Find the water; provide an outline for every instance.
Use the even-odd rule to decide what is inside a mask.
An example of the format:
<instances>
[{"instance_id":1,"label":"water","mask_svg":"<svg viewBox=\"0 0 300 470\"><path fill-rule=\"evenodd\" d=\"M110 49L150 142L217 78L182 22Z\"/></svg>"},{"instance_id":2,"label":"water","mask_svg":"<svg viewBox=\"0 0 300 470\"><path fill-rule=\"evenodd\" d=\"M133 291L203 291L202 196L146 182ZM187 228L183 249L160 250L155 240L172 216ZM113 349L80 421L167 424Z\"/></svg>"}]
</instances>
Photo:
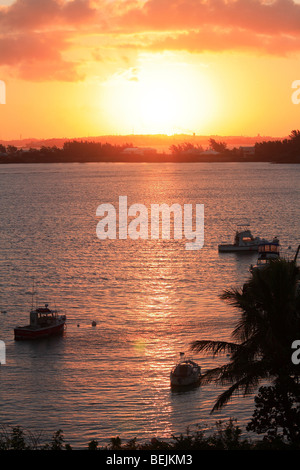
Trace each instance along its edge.
<instances>
[{"instance_id":1,"label":"water","mask_svg":"<svg viewBox=\"0 0 300 470\"><path fill-rule=\"evenodd\" d=\"M170 390L169 373L181 350L187 352L191 341L199 339L229 340L239 313L218 298L224 288L242 285L249 275L249 265L257 260L255 255L219 254L217 248L218 243L232 240L236 223L250 221L253 234L271 238L278 235L285 255L292 257L299 242L299 165L241 164L73 164L0 165L0 232L1 254L0 287L0 339L6 343L6 365L0 369L0 424L19 425L33 432L41 431L49 439L54 431L62 428L67 442L76 447L83 447L94 438L104 445L112 437L121 436L124 440L136 437L144 441L154 437L167 438L197 424L208 429L219 419L236 418L243 430L254 410L253 397L235 397L223 411L210 415L210 411L221 389L213 385L205 386L183 393L175 393ZM205 245L201 251L186 251L185 240L99 240L96 235L96 209L99 204L110 202L117 206L119 195L128 195L128 204L141 203L149 207L153 203L205 204ZM64 310L67 316L67 329L64 336L33 343L13 341L13 327L28 322L33 277L36 283L39 303L47 302ZM193 354L204 370L222 363L227 359ZM97 327L90 326L94 319Z\"/></svg>"}]
</instances>

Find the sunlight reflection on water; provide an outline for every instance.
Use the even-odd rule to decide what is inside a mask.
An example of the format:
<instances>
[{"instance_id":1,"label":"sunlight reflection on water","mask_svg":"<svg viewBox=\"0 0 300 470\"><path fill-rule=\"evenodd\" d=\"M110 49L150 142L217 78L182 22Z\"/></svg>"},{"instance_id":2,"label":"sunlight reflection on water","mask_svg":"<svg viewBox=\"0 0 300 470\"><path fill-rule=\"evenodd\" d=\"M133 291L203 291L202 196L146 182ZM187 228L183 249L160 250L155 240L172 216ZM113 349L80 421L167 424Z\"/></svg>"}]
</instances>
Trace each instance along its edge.
<instances>
[{"instance_id":1,"label":"sunlight reflection on water","mask_svg":"<svg viewBox=\"0 0 300 470\"><path fill-rule=\"evenodd\" d=\"M297 205L299 188L299 165L168 164L162 165L66 164L61 165L0 165L1 187L0 214L2 222L1 235L0 310L8 313L1 315L1 339L7 344L7 365L1 369L1 423L21 425L32 430L43 430L48 435L59 428L63 429L67 441L75 445L85 445L88 440L95 438L104 443L118 435L125 439L134 438L169 437L173 433L184 432L187 426L199 424L209 426L221 417L235 417L242 426L252 414L253 398L236 397L222 413L208 414L220 390L211 385L182 393L171 392L169 384L169 373L180 351L187 351L191 341L198 339L229 339L238 314L218 298L224 288L239 285L248 277L249 267L256 255L218 254L217 243L231 240L236 223L249 219L254 234L271 238L277 234L284 248L297 245L299 210ZM205 246L201 251L185 251L184 240L115 240L100 241L96 236L96 208L101 202L117 203L119 195L128 195L128 203L191 203L205 204ZM31 299L26 293L31 289L33 275L36 279L39 302L55 303L66 311L68 320L65 336L32 344L13 342L13 327L27 322ZM219 364L223 360L194 354L204 370ZM97 327L90 326L93 320L97 321Z\"/></svg>"}]
</instances>

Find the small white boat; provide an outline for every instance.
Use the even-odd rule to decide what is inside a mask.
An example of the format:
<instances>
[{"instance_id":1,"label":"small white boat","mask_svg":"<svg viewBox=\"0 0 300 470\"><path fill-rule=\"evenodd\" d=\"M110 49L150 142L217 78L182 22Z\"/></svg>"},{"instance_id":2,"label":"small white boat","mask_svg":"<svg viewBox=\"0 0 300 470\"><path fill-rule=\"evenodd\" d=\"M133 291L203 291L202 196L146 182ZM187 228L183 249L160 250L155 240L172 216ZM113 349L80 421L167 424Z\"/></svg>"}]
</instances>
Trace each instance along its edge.
<instances>
[{"instance_id":1,"label":"small white boat","mask_svg":"<svg viewBox=\"0 0 300 470\"><path fill-rule=\"evenodd\" d=\"M222 244L218 245L218 252L245 252L258 251L259 246L263 243L269 243L268 240L253 236L249 228L248 229L249 225L239 225L236 231L234 240L233 244ZM243 229L240 228L243 227Z\"/></svg>"},{"instance_id":2,"label":"small white boat","mask_svg":"<svg viewBox=\"0 0 300 470\"><path fill-rule=\"evenodd\" d=\"M189 359L184 359L184 353L180 353L181 359L171 371L170 376L171 387L186 387L200 384L201 372L201 367L195 362Z\"/></svg>"},{"instance_id":3,"label":"small white boat","mask_svg":"<svg viewBox=\"0 0 300 470\"><path fill-rule=\"evenodd\" d=\"M276 260L280 258L280 247L279 242L277 238L275 238L272 242L268 243L263 243L259 246L258 251L258 255L257 264L255 265L251 265L250 267L250 271L253 271L255 269L261 269L263 268L272 261Z\"/></svg>"}]
</instances>

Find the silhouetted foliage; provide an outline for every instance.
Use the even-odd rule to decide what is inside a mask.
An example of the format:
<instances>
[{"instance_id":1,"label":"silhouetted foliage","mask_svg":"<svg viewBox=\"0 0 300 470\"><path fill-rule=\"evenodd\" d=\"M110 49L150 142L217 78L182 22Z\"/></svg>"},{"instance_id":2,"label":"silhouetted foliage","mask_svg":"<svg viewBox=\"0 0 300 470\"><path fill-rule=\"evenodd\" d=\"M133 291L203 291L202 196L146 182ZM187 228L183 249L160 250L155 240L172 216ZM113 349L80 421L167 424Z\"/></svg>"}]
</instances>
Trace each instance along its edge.
<instances>
[{"instance_id":1,"label":"silhouetted foliage","mask_svg":"<svg viewBox=\"0 0 300 470\"><path fill-rule=\"evenodd\" d=\"M88 445L88 450L90 450L94 451L98 449L98 442L97 440L93 440L89 442Z\"/></svg>"},{"instance_id":2,"label":"silhouetted foliage","mask_svg":"<svg viewBox=\"0 0 300 470\"><path fill-rule=\"evenodd\" d=\"M255 149L256 159L259 161L266 161L289 162L300 162L300 130L293 130L289 136L289 139L278 140L272 141L266 141L259 143L255 143Z\"/></svg>"},{"instance_id":3,"label":"silhouetted foliage","mask_svg":"<svg viewBox=\"0 0 300 470\"><path fill-rule=\"evenodd\" d=\"M63 431L60 429L54 433L51 440L50 444L47 444L42 447L42 450L50 450L55 451L68 450L72 450L71 446L69 444L65 444L65 440L64 438Z\"/></svg>"},{"instance_id":4,"label":"silhouetted foliage","mask_svg":"<svg viewBox=\"0 0 300 470\"><path fill-rule=\"evenodd\" d=\"M230 361L224 365L207 371L202 376L202 383L214 382L218 384L230 386L217 398L212 411L219 409L225 406L235 393L240 392L246 395L255 391L261 380L271 380L285 383L292 378L296 379L300 374L299 366L292 363L291 356L291 347L296 335L300 330L300 293L298 285L300 271L294 262L283 260L277 260L267 265L264 269L252 271L251 276L240 290L235 288L227 290L220 297L239 310L240 316L232 335L233 342L205 340L194 341L190 347L196 352L205 351L215 355L227 352L230 356Z\"/></svg>"},{"instance_id":5,"label":"silhouetted foliage","mask_svg":"<svg viewBox=\"0 0 300 470\"><path fill-rule=\"evenodd\" d=\"M116 451L122 451L131 450L135 451L144 450L160 451L203 450L250 450L273 449L300 449L300 442L295 442L287 441L284 434L279 434L273 435L271 439L268 430L273 428L270 422L270 428L266 425L265 430L250 428L261 433L266 432L265 438L261 440L253 440L242 436L242 431L235 420L231 418L226 422L218 420L215 424L215 428L203 431L198 424L192 432L188 427L185 432L178 435L173 435L168 439L162 440L155 437L147 442L138 442L137 437L124 442L119 436L110 439L110 444L100 447L98 441L94 439L87 443L87 450L99 451L103 450ZM2 431L0 431L0 450L41 450L52 451L73 450L70 444L65 443L63 432L59 430L54 433L49 443L43 443L40 435L34 437L32 434L24 431L19 427L15 427L11 429L2 427Z\"/></svg>"},{"instance_id":6,"label":"silhouetted foliage","mask_svg":"<svg viewBox=\"0 0 300 470\"><path fill-rule=\"evenodd\" d=\"M217 421L214 428L210 430L201 430L200 426L195 426L194 432L187 428L185 433L177 435L172 435L169 439L163 440L154 437L150 441L142 442L138 442L137 437L124 442L119 436L111 439L109 445L100 446L97 440L93 439L87 445L87 450L99 451L103 450L116 451L126 451L130 450L137 451L142 450L163 451L206 450L233 450L290 449L300 449L299 442L286 441L284 434L278 434L271 437L268 433L263 439L255 440L242 436L242 430L231 417L227 422ZM27 434L21 428L17 427L10 431L0 433L0 450L40 450L53 451L74 450L69 444L66 444L61 430L54 433L52 439L48 444L44 444L37 439L28 440ZM268 432L268 426L265 431Z\"/></svg>"},{"instance_id":7,"label":"silhouetted foliage","mask_svg":"<svg viewBox=\"0 0 300 470\"><path fill-rule=\"evenodd\" d=\"M63 158L67 160L74 161L113 161L117 159L120 155L122 151L129 145L127 144L122 146L114 145L107 143L103 144L100 142L94 143L96 142L83 141L69 141L64 143L62 153Z\"/></svg>"},{"instance_id":8,"label":"silhouetted foliage","mask_svg":"<svg viewBox=\"0 0 300 470\"><path fill-rule=\"evenodd\" d=\"M266 141L255 144L255 151L254 155L245 155L237 148L228 149L225 142L217 141L212 138L209 140L210 148L218 154L212 156L207 154L201 145L188 142L176 144L169 146L170 154L149 153L144 155L131 153L124 154L124 149L133 147L132 143L125 143L121 145L114 145L107 143L77 140L66 141L62 148L45 146L38 148L21 149L11 145L4 146L0 143L0 163L52 163L75 162L153 162L180 162L239 161L296 163L300 162L300 130L293 130L288 139L272 141Z\"/></svg>"},{"instance_id":9,"label":"silhouetted foliage","mask_svg":"<svg viewBox=\"0 0 300 470\"><path fill-rule=\"evenodd\" d=\"M300 446L300 386L292 379L286 382L280 381L276 381L275 385L271 386L264 386L259 389L258 394L255 398L256 407L251 421L247 426L247 430L256 432L258 434L265 434L265 440L272 442L286 441L290 444Z\"/></svg>"},{"instance_id":10,"label":"silhouetted foliage","mask_svg":"<svg viewBox=\"0 0 300 470\"><path fill-rule=\"evenodd\" d=\"M227 144L224 142L218 142L214 139L213 138L209 139L209 142L211 149L215 151L220 153L224 153L227 149Z\"/></svg>"},{"instance_id":11,"label":"silhouetted foliage","mask_svg":"<svg viewBox=\"0 0 300 470\"><path fill-rule=\"evenodd\" d=\"M203 152L204 148L200 145L195 145L189 142L183 142L185 143L174 145L176 144L174 144L169 147L169 149L173 155L181 155L187 152L192 151L199 153Z\"/></svg>"}]
</instances>

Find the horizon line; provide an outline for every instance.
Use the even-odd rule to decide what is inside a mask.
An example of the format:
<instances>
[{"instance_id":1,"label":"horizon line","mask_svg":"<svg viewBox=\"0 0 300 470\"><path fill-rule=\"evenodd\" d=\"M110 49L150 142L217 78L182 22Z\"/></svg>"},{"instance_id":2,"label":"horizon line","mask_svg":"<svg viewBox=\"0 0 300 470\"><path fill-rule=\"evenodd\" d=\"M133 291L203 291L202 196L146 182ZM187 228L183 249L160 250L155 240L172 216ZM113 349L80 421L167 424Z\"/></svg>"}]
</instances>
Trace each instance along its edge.
<instances>
[{"instance_id":1,"label":"horizon line","mask_svg":"<svg viewBox=\"0 0 300 470\"><path fill-rule=\"evenodd\" d=\"M263 135L259 133L255 135L237 134L226 135L220 134L213 134L179 133L169 134L159 133L154 134L103 134L82 136L64 137L21 137L23 136L8 139L6 138L0 138L0 142L29 141L40 141L63 140L86 140L106 138L125 138L129 137L132 138L161 138L170 139L178 137L201 138L211 138L215 137L229 139L229 138L254 139L262 139L266 138L277 139L283 139L288 137L289 135L280 136L270 135Z\"/></svg>"}]
</instances>

